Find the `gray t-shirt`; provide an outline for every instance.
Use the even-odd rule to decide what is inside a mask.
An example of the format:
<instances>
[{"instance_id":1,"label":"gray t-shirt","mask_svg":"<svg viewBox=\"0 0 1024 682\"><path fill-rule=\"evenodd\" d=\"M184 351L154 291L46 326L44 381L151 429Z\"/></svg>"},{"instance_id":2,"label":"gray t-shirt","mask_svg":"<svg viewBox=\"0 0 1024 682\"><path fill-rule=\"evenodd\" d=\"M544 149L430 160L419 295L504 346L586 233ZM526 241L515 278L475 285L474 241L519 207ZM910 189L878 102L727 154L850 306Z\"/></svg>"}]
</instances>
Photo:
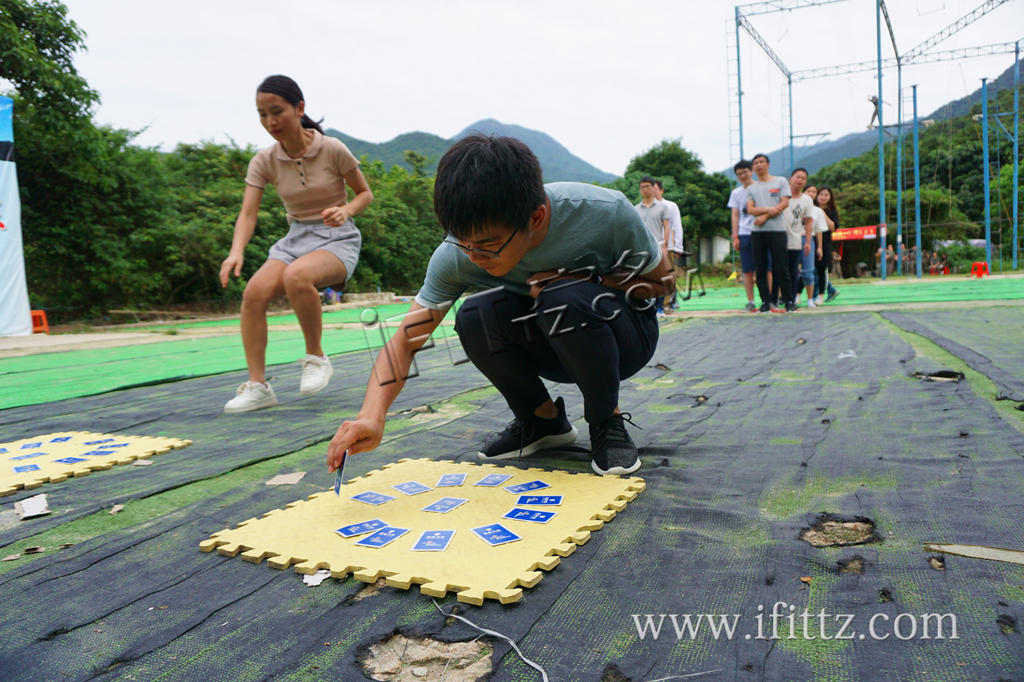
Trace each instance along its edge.
<instances>
[{"instance_id":1,"label":"gray t-shirt","mask_svg":"<svg viewBox=\"0 0 1024 682\"><path fill-rule=\"evenodd\" d=\"M415 299L420 306L433 309L446 309L467 290L503 287L516 294L529 295L528 278L536 273L564 268L572 270L590 267L598 274L610 273L617 265L644 274L654 269L661 262L661 249L642 223L634 207L621 192L582 183L562 182L544 185L551 205L551 218L544 241L528 251L516 266L506 275L496 278L471 262L467 254L454 244L442 243L436 248L429 262L423 285Z\"/></svg>"},{"instance_id":2,"label":"gray t-shirt","mask_svg":"<svg viewBox=\"0 0 1024 682\"><path fill-rule=\"evenodd\" d=\"M785 177L774 176L766 182L756 181L747 188L748 197L753 200L756 207L771 207L778 206L781 202L782 198L791 196L789 182ZM752 231L773 232L786 232L786 226L781 215L769 218L760 226L753 224Z\"/></svg>"},{"instance_id":3,"label":"gray t-shirt","mask_svg":"<svg viewBox=\"0 0 1024 682\"><path fill-rule=\"evenodd\" d=\"M665 229L663 220L671 220L671 215L670 210L664 202L659 200L655 199L650 206L644 206L642 202L635 205L636 210L648 230L660 244L665 243Z\"/></svg>"}]
</instances>

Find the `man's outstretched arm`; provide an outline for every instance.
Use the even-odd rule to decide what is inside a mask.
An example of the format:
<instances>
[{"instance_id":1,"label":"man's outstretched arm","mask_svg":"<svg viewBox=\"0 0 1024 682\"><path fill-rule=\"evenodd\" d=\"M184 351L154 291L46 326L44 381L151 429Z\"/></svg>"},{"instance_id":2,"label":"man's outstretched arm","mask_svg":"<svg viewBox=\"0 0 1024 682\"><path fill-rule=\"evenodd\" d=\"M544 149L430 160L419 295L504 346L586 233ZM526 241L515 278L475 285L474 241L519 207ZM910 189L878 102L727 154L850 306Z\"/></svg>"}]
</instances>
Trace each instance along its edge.
<instances>
[{"instance_id":1,"label":"man's outstretched arm","mask_svg":"<svg viewBox=\"0 0 1024 682\"><path fill-rule=\"evenodd\" d=\"M372 450L381 442L388 409L402 390L415 353L427 340L440 323L447 311L429 309L413 303L398 329L382 348L376 359L368 383L362 406L355 420L343 422L328 446L327 461L329 471L333 471L341 464L346 450L351 454Z\"/></svg>"}]
</instances>

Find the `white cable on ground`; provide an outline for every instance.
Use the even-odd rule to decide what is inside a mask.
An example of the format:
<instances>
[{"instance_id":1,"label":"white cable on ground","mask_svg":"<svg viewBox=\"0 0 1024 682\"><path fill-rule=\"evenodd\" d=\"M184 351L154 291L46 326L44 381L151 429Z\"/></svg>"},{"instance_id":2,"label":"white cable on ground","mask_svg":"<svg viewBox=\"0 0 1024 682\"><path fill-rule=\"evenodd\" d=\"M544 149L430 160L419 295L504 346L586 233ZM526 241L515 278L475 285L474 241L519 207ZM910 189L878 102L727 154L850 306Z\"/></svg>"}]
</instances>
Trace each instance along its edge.
<instances>
[{"instance_id":1,"label":"white cable on ground","mask_svg":"<svg viewBox=\"0 0 1024 682\"><path fill-rule=\"evenodd\" d=\"M436 600L432 600L437 610L447 617L454 618L486 634L506 640L523 662L540 672L543 682L548 682L548 677L545 670L538 664L526 658L513 640L507 636L498 632L478 626L467 619L453 613L445 613L438 604Z\"/></svg>"}]
</instances>

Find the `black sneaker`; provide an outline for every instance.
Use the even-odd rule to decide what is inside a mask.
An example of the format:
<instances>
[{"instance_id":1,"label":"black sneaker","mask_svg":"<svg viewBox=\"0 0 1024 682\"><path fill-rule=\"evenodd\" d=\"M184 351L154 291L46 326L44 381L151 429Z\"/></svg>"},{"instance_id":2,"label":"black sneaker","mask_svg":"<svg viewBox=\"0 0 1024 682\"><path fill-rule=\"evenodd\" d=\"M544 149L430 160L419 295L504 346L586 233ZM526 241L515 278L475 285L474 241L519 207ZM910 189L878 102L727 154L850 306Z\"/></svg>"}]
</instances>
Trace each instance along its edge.
<instances>
[{"instance_id":1,"label":"black sneaker","mask_svg":"<svg viewBox=\"0 0 1024 682\"><path fill-rule=\"evenodd\" d=\"M591 467L599 475L612 475L629 474L640 468L641 464L638 455L637 448L626 431L624 422L631 421L629 413L611 415L602 425L590 425L591 450L592 458Z\"/></svg>"},{"instance_id":2,"label":"black sneaker","mask_svg":"<svg viewBox=\"0 0 1024 682\"><path fill-rule=\"evenodd\" d=\"M563 398L559 398L554 402L559 414L555 418L545 419L532 415L525 420L513 419L504 430L489 437L478 453L478 460L487 461L526 457L544 449L570 444L576 440L578 430L569 423L566 417Z\"/></svg>"},{"instance_id":3,"label":"black sneaker","mask_svg":"<svg viewBox=\"0 0 1024 682\"><path fill-rule=\"evenodd\" d=\"M771 312L771 308L769 304L767 303L763 303L758 310L759 313L767 313Z\"/></svg>"},{"instance_id":4,"label":"black sneaker","mask_svg":"<svg viewBox=\"0 0 1024 682\"><path fill-rule=\"evenodd\" d=\"M831 293L830 292L825 300L826 303L831 301L838 297L840 290L836 289L834 289Z\"/></svg>"}]
</instances>

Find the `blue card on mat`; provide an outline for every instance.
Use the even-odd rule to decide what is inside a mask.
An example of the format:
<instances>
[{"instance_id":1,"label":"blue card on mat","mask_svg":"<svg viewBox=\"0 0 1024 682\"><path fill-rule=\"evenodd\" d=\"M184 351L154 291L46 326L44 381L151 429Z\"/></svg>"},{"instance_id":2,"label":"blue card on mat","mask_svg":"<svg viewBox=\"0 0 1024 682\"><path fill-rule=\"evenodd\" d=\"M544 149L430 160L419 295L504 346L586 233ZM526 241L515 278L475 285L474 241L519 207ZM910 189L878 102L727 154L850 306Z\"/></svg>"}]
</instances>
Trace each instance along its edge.
<instances>
[{"instance_id":1,"label":"blue card on mat","mask_svg":"<svg viewBox=\"0 0 1024 682\"><path fill-rule=\"evenodd\" d=\"M514 508L502 516L503 518L540 523L546 523L552 519L557 513L548 511Z\"/></svg>"},{"instance_id":2,"label":"blue card on mat","mask_svg":"<svg viewBox=\"0 0 1024 682\"><path fill-rule=\"evenodd\" d=\"M351 499L373 505L379 505L390 501L396 499L395 497L374 492L366 492L353 496Z\"/></svg>"},{"instance_id":3,"label":"blue card on mat","mask_svg":"<svg viewBox=\"0 0 1024 682\"><path fill-rule=\"evenodd\" d=\"M415 551L445 551L455 533L455 530L425 530L411 549Z\"/></svg>"},{"instance_id":4,"label":"blue card on mat","mask_svg":"<svg viewBox=\"0 0 1024 682\"><path fill-rule=\"evenodd\" d=\"M495 546L519 540L522 539L518 535L510 531L500 524L495 523L475 528L471 531L491 546Z\"/></svg>"},{"instance_id":5,"label":"blue card on mat","mask_svg":"<svg viewBox=\"0 0 1024 682\"><path fill-rule=\"evenodd\" d=\"M539 480L535 480L531 482L508 486L507 485L504 489L509 492L515 494L521 494L549 487L550 485Z\"/></svg>"},{"instance_id":6,"label":"blue card on mat","mask_svg":"<svg viewBox=\"0 0 1024 682\"><path fill-rule=\"evenodd\" d=\"M473 486L497 487L512 477L512 475L500 474L488 474L488 475L476 482Z\"/></svg>"},{"instance_id":7,"label":"blue card on mat","mask_svg":"<svg viewBox=\"0 0 1024 682\"><path fill-rule=\"evenodd\" d=\"M409 532L409 529L388 526L375 532L371 535L355 543L354 545L377 548L382 547L390 543Z\"/></svg>"},{"instance_id":8,"label":"blue card on mat","mask_svg":"<svg viewBox=\"0 0 1024 682\"><path fill-rule=\"evenodd\" d=\"M65 442L69 441L73 437L69 436L63 436L59 437L55 437L49 441L50 443L61 442Z\"/></svg>"},{"instance_id":9,"label":"blue card on mat","mask_svg":"<svg viewBox=\"0 0 1024 682\"><path fill-rule=\"evenodd\" d=\"M442 475L438 481L435 487L455 487L462 486L466 480L467 474L465 473L453 473Z\"/></svg>"},{"instance_id":10,"label":"blue card on mat","mask_svg":"<svg viewBox=\"0 0 1024 682\"><path fill-rule=\"evenodd\" d=\"M518 505L559 505L562 503L563 495L520 495L516 503Z\"/></svg>"},{"instance_id":11,"label":"blue card on mat","mask_svg":"<svg viewBox=\"0 0 1024 682\"><path fill-rule=\"evenodd\" d=\"M423 493L433 489L415 481L409 481L392 486L395 489L405 494L410 496Z\"/></svg>"},{"instance_id":12,"label":"blue card on mat","mask_svg":"<svg viewBox=\"0 0 1024 682\"><path fill-rule=\"evenodd\" d=\"M46 456L48 453L39 451L41 452L38 452L16 456L9 458L10 460L15 461L34 458L42 456Z\"/></svg>"},{"instance_id":13,"label":"blue card on mat","mask_svg":"<svg viewBox=\"0 0 1024 682\"><path fill-rule=\"evenodd\" d=\"M444 497L429 505L421 509L424 511L440 513L447 513L463 504L467 502L467 498Z\"/></svg>"},{"instance_id":14,"label":"blue card on mat","mask_svg":"<svg viewBox=\"0 0 1024 682\"><path fill-rule=\"evenodd\" d=\"M71 464L88 461L87 459L78 457L69 456L59 459L53 461L59 463Z\"/></svg>"},{"instance_id":15,"label":"blue card on mat","mask_svg":"<svg viewBox=\"0 0 1024 682\"><path fill-rule=\"evenodd\" d=\"M113 442L116 439L110 438L103 439L83 442L86 445L97 445L97 444Z\"/></svg>"},{"instance_id":16,"label":"blue card on mat","mask_svg":"<svg viewBox=\"0 0 1024 682\"><path fill-rule=\"evenodd\" d=\"M37 448L42 446L42 442L36 442L32 443L26 443L21 445L19 449L28 449Z\"/></svg>"},{"instance_id":17,"label":"blue card on mat","mask_svg":"<svg viewBox=\"0 0 1024 682\"><path fill-rule=\"evenodd\" d=\"M379 519L372 520L350 525L338 529L334 531L343 537L348 538L372 532L388 526L387 523Z\"/></svg>"},{"instance_id":18,"label":"blue card on mat","mask_svg":"<svg viewBox=\"0 0 1024 682\"><path fill-rule=\"evenodd\" d=\"M29 465L25 465L17 466L13 467L15 473L23 473L28 472L35 471L39 470L39 466L35 464L31 464Z\"/></svg>"}]
</instances>

